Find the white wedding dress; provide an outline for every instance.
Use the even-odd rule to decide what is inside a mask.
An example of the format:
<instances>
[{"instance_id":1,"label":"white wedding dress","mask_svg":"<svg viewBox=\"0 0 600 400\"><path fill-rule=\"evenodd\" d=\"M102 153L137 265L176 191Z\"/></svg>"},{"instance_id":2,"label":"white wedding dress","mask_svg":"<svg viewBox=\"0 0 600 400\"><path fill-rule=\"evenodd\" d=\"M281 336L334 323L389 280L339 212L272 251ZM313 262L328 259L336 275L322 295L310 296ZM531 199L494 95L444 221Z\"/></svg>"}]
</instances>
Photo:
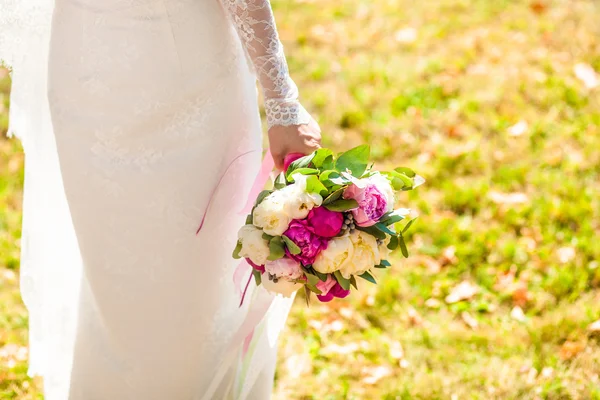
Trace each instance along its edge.
<instances>
[{"instance_id":1,"label":"white wedding dress","mask_svg":"<svg viewBox=\"0 0 600 400\"><path fill-rule=\"evenodd\" d=\"M288 315L291 299L272 298L262 289L252 290L241 309L232 277L237 263L230 257L244 216L239 214L245 203L261 159L261 125L257 104L256 77L262 87L269 126L307 123L311 119L299 103L296 86L290 78L268 0L23 0L0 0L0 57L13 66L10 132L20 137L26 153L22 255L22 296L30 312L30 374L44 376L45 400L148 400L269 399L271 394L277 337ZM272 304L258 326L243 323L256 307ZM255 328L247 352L241 350L244 339ZM195 234L206 210L206 221L200 233Z\"/></svg>"}]
</instances>

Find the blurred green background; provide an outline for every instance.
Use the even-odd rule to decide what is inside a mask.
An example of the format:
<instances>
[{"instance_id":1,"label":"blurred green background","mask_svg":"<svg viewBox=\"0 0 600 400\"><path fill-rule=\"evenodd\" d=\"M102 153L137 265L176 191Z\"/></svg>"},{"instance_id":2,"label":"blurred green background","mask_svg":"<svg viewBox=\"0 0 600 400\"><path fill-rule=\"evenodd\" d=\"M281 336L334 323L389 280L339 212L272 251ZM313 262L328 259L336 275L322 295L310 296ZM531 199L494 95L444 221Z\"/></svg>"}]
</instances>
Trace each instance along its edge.
<instances>
[{"instance_id":1,"label":"blurred green background","mask_svg":"<svg viewBox=\"0 0 600 400\"><path fill-rule=\"evenodd\" d=\"M304 104L322 125L325 146L340 150L368 141L378 166L405 165L426 177L428 184L401 198L402 205L416 209L421 216L410 233L412 255L406 260L396 253L394 269L378 273L379 285L366 284L349 299L307 308L299 297L281 341L275 399L600 399L600 2L590 0L272 0L294 79L301 89ZM24 159L18 141L6 139L9 81L7 74L0 70L0 365L0 399L41 399L40 382L26 378L27 315L18 292L19 243Z\"/></svg>"}]
</instances>

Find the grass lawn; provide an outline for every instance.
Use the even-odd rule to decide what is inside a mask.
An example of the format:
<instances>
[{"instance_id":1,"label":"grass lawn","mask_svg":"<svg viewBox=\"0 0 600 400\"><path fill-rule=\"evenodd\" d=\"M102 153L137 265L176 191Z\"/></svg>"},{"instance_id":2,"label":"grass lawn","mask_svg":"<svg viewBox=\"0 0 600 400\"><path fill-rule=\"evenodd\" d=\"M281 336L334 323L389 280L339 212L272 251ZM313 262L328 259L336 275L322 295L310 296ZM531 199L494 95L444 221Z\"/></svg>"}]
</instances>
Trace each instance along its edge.
<instances>
[{"instance_id":1,"label":"grass lawn","mask_svg":"<svg viewBox=\"0 0 600 400\"><path fill-rule=\"evenodd\" d=\"M322 126L326 146L341 150L367 141L379 166L406 165L426 177L428 183L400 200L421 214L410 235L411 257L405 261L398 253L393 269L378 273L379 286L362 283L361 290L349 299L306 308L300 296L281 341L275 399L600 399L600 321L600 280L600 4L595 0L334 0L272 0L292 73L300 88L305 104ZM18 293L19 238L23 155L16 140L0 139L0 399L41 399L39 383L26 378L27 315ZM0 135L6 128L9 82L0 76Z\"/></svg>"}]
</instances>

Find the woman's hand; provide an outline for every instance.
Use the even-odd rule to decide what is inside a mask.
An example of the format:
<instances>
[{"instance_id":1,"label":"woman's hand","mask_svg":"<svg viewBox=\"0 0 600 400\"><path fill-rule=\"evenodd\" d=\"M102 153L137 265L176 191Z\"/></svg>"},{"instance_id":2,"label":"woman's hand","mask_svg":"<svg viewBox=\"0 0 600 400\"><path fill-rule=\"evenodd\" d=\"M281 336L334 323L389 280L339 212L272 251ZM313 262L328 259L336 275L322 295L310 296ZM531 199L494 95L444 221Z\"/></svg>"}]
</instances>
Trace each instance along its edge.
<instances>
[{"instance_id":1,"label":"woman's hand","mask_svg":"<svg viewBox=\"0 0 600 400\"><path fill-rule=\"evenodd\" d=\"M285 156L292 153L310 154L315 150L321 147L321 129L315 120L311 118L311 121L307 124L302 125L280 126L272 126L268 131L270 146L270 150L276 166L279 170L283 170Z\"/></svg>"}]
</instances>

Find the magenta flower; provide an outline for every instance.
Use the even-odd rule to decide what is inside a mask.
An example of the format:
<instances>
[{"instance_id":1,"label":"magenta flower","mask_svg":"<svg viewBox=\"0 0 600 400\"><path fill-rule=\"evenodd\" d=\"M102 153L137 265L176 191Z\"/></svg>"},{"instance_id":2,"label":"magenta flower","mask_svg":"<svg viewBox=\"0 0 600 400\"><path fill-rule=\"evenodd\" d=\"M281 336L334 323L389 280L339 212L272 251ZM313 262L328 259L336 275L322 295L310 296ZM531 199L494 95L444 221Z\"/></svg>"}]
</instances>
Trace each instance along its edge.
<instances>
[{"instance_id":1,"label":"magenta flower","mask_svg":"<svg viewBox=\"0 0 600 400\"><path fill-rule=\"evenodd\" d=\"M293 220L290 224L288 230L283 234L290 239L301 249L301 253L296 255L291 254L287 248L286 249L287 256L299 262L306 266L312 264L321 250L327 247L327 241L316 234L311 226L309 226L307 220Z\"/></svg>"},{"instance_id":2,"label":"magenta flower","mask_svg":"<svg viewBox=\"0 0 600 400\"><path fill-rule=\"evenodd\" d=\"M344 220L343 213L331 211L324 207L312 208L307 217L308 224L312 227L314 232L319 236L327 238L332 238L339 234L341 230Z\"/></svg>"},{"instance_id":3,"label":"magenta flower","mask_svg":"<svg viewBox=\"0 0 600 400\"><path fill-rule=\"evenodd\" d=\"M246 258L246 260L252 267L254 269L262 273L266 272L265 271L265 266L263 265L257 265L254 263L248 258Z\"/></svg>"},{"instance_id":4,"label":"magenta flower","mask_svg":"<svg viewBox=\"0 0 600 400\"><path fill-rule=\"evenodd\" d=\"M333 285L328 289L326 293L316 296L322 302L328 302L336 298L345 298L350 294L350 290L343 289L339 283L329 276L327 281L322 283L325 284L321 287L325 288L329 285L328 283L330 279L333 281ZM323 291L317 283L317 288L323 292Z\"/></svg>"},{"instance_id":5,"label":"magenta flower","mask_svg":"<svg viewBox=\"0 0 600 400\"><path fill-rule=\"evenodd\" d=\"M371 226L378 222L385 213L393 209L393 190L387 178L380 175L376 175L361 180L356 183L349 186L344 192L343 197L347 199L355 199L358 203L358 207L352 211L355 222L358 226L366 227Z\"/></svg>"},{"instance_id":6,"label":"magenta flower","mask_svg":"<svg viewBox=\"0 0 600 400\"><path fill-rule=\"evenodd\" d=\"M305 156L304 154L300 153L293 153L286 155L286 157L284 159L284 171L288 171L287 170L291 163L300 158Z\"/></svg>"}]
</instances>

